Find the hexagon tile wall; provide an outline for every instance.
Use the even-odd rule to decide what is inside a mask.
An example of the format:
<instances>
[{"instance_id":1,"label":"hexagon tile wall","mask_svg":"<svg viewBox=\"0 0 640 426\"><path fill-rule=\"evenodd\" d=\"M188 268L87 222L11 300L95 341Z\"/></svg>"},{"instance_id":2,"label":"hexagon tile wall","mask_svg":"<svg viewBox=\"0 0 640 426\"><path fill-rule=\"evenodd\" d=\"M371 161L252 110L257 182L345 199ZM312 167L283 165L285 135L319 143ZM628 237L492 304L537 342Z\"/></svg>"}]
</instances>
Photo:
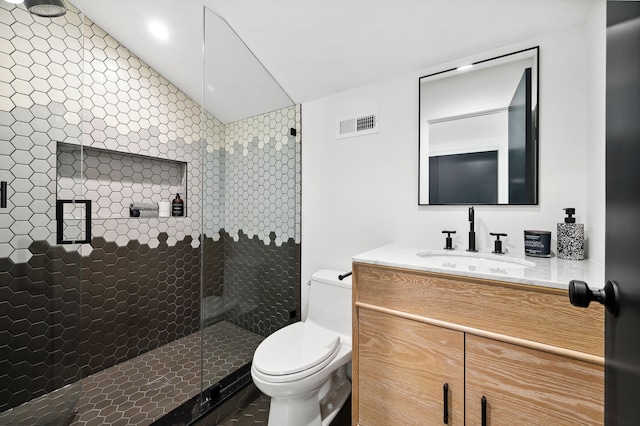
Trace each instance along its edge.
<instances>
[{"instance_id":1,"label":"hexagon tile wall","mask_svg":"<svg viewBox=\"0 0 640 426\"><path fill-rule=\"evenodd\" d=\"M300 136L291 137L288 128L300 128L300 106L293 107L225 125L208 114L203 127L201 109L196 103L89 20L72 7L64 17L52 19L35 18L20 7L0 1L0 180L7 181L12 192L6 210L0 210L0 313L2 352L0 359L0 412L80 378L80 365L85 376L196 331L200 326L201 291L208 319L226 319L264 336L288 323L292 309L299 311L300 249ZM55 246L55 200L64 197L89 198L95 204L91 245ZM168 201L180 190L186 203L186 217L126 218L128 203ZM84 167L76 167L82 145ZM202 143L201 127L206 130L206 143Z\"/></svg>"},{"instance_id":2,"label":"hexagon tile wall","mask_svg":"<svg viewBox=\"0 0 640 426\"><path fill-rule=\"evenodd\" d=\"M228 311L226 318L235 324L261 335L265 336L288 324L295 310L295 319L299 319L300 309L300 180L301 150L300 137L290 135L290 128L299 128L301 110L297 105L225 125L212 116L207 122L207 141L203 173L204 187L204 231L205 279L203 285L205 322L209 314L217 315L216 309L206 309L211 299ZM222 276L209 271L209 265L220 264L223 268ZM222 258L215 256L221 249L224 254Z\"/></svg>"},{"instance_id":3,"label":"hexagon tile wall","mask_svg":"<svg viewBox=\"0 0 640 426\"><path fill-rule=\"evenodd\" d=\"M2 2L0 6L0 180L9 182L8 208L0 210L0 329L1 338L0 377L3 385L0 391L0 412L80 378L80 331L81 256L76 245L69 250L55 245L56 155L56 141L79 142L81 131L82 20L78 13L73 12L55 20L35 21L24 9Z\"/></svg>"}]
</instances>

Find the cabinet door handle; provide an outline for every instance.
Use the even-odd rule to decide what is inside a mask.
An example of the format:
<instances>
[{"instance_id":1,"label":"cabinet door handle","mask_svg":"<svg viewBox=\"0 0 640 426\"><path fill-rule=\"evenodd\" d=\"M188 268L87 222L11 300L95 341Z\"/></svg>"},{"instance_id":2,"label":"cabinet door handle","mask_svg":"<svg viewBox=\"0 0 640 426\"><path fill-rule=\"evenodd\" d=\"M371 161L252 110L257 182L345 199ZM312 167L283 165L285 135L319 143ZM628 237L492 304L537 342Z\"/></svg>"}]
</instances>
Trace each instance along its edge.
<instances>
[{"instance_id":1,"label":"cabinet door handle","mask_svg":"<svg viewBox=\"0 0 640 426\"><path fill-rule=\"evenodd\" d=\"M481 401L481 424L482 426L486 426L487 418L486 410L487 400L485 396L482 396Z\"/></svg>"},{"instance_id":2,"label":"cabinet door handle","mask_svg":"<svg viewBox=\"0 0 640 426\"><path fill-rule=\"evenodd\" d=\"M444 411L443 422L444 424L448 424L449 417L448 410L448 396L449 386L446 382L443 386L443 397Z\"/></svg>"}]
</instances>

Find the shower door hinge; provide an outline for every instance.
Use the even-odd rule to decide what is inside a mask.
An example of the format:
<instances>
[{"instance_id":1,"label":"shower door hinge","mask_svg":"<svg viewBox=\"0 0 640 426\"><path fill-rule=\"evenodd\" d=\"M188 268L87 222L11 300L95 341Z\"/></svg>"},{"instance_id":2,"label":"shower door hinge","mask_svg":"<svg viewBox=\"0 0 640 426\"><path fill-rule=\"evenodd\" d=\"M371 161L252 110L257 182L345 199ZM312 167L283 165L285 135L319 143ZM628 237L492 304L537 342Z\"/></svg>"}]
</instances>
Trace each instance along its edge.
<instances>
[{"instance_id":1,"label":"shower door hinge","mask_svg":"<svg viewBox=\"0 0 640 426\"><path fill-rule=\"evenodd\" d=\"M206 412L210 408L211 400L211 396L209 395L204 395L202 399L200 405L200 412L202 413ZM205 394L204 392L203 395Z\"/></svg>"}]
</instances>

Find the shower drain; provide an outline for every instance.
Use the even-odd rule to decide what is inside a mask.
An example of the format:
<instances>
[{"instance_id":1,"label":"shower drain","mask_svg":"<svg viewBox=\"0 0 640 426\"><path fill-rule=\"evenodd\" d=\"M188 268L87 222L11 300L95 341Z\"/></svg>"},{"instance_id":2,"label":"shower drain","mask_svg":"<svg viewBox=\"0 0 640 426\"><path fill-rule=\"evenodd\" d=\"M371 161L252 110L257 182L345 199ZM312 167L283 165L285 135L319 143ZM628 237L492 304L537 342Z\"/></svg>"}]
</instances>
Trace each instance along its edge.
<instances>
[{"instance_id":1,"label":"shower drain","mask_svg":"<svg viewBox=\"0 0 640 426\"><path fill-rule=\"evenodd\" d=\"M162 376L161 377L153 381L148 383L147 386L150 390L158 390L171 384L171 382L166 377Z\"/></svg>"}]
</instances>

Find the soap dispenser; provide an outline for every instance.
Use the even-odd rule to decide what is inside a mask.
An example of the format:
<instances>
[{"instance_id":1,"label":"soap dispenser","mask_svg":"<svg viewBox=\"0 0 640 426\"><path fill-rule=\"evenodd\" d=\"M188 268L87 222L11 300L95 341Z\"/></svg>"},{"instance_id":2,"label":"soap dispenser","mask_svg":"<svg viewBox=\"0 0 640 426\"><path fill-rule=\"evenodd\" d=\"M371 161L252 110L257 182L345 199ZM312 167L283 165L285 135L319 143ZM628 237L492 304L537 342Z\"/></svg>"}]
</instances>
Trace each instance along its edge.
<instances>
[{"instance_id":1,"label":"soap dispenser","mask_svg":"<svg viewBox=\"0 0 640 426\"><path fill-rule=\"evenodd\" d=\"M182 199L181 200L180 195L181 194L177 193L175 198L172 202L172 216L184 216L184 203Z\"/></svg>"},{"instance_id":2,"label":"soap dispenser","mask_svg":"<svg viewBox=\"0 0 640 426\"><path fill-rule=\"evenodd\" d=\"M576 219L572 216L576 213L574 208L564 208L567 216L564 220L564 223L557 223L557 253L558 257L563 259L578 260L584 259L584 224L575 223Z\"/></svg>"}]
</instances>

